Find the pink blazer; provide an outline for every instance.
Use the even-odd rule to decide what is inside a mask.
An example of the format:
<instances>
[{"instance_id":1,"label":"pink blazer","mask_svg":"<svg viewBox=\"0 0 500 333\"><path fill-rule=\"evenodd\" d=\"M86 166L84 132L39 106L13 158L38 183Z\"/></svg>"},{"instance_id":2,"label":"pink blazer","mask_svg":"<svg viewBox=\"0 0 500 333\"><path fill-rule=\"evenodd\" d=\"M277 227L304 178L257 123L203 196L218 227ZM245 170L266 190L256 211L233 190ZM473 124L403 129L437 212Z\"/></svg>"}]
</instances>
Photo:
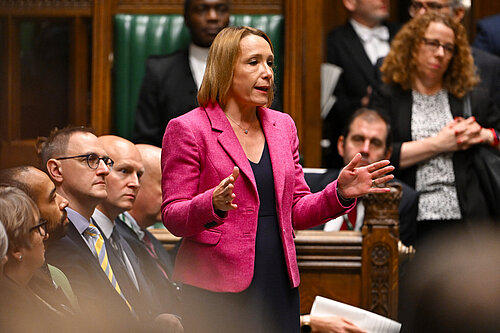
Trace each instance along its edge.
<instances>
[{"instance_id":1,"label":"pink blazer","mask_svg":"<svg viewBox=\"0 0 500 333\"><path fill-rule=\"evenodd\" d=\"M175 235L184 238L178 252L173 277L178 281L216 292L239 292L244 290L252 283L259 201L255 179L249 162L230 124L219 105L210 105L205 108L201 107L170 121L164 133L162 155L162 215L165 226ZM312 194L305 181L299 159L297 130L290 115L265 108L258 108L258 113L269 150L273 171L278 218L287 268L292 287L298 287L300 280L294 242L294 229L307 229L344 213L354 206L344 207L338 200L336 192L336 181L330 184L321 192ZM239 208L230 212L223 218L215 214L212 203L212 192L220 182L231 174L235 165L239 167L240 174L235 183L234 192L236 196L234 202Z\"/></svg>"}]
</instances>

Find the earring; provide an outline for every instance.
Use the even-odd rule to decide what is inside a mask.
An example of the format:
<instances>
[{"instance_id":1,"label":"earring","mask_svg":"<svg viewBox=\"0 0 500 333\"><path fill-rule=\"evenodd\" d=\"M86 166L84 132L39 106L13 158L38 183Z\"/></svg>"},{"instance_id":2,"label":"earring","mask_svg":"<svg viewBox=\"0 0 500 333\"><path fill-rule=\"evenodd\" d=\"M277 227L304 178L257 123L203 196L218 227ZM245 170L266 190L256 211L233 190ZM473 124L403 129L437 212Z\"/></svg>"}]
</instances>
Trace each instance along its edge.
<instances>
[{"instance_id":1,"label":"earring","mask_svg":"<svg viewBox=\"0 0 500 333\"><path fill-rule=\"evenodd\" d=\"M21 254L19 257L20 262L21 260L22 262L23 257Z\"/></svg>"}]
</instances>

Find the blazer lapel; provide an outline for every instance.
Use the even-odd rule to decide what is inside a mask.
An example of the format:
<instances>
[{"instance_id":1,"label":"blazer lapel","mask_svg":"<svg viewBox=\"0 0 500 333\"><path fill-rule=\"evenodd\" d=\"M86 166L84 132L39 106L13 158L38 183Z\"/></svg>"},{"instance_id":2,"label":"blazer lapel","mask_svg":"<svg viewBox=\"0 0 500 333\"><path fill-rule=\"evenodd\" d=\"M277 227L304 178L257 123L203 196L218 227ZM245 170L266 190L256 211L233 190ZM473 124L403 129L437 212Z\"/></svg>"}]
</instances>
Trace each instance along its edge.
<instances>
[{"instance_id":1,"label":"blazer lapel","mask_svg":"<svg viewBox=\"0 0 500 333\"><path fill-rule=\"evenodd\" d=\"M240 172L247 176L252 182L256 194L257 192L256 183L254 175L247 157L222 109L217 104L209 105L204 109L212 125L212 131L219 132L217 139L221 146L230 157L234 163L240 170Z\"/></svg>"},{"instance_id":2,"label":"blazer lapel","mask_svg":"<svg viewBox=\"0 0 500 333\"><path fill-rule=\"evenodd\" d=\"M351 54L351 57L355 63L356 62L359 67L361 72L372 86L377 86L378 84L376 81L376 70L367 55L365 50L359 37L350 23L346 24L346 34L343 42L345 47L345 51Z\"/></svg>"},{"instance_id":3,"label":"blazer lapel","mask_svg":"<svg viewBox=\"0 0 500 333\"><path fill-rule=\"evenodd\" d=\"M274 183L276 197L277 203L277 207L281 207L284 190L286 170L283 166L287 165L282 162L286 160L285 152L290 150L288 142L286 139L287 135L282 129L277 126L276 120L272 118L272 113L275 112L265 108L258 108L258 113L269 150L270 157L273 171Z\"/></svg>"}]
</instances>

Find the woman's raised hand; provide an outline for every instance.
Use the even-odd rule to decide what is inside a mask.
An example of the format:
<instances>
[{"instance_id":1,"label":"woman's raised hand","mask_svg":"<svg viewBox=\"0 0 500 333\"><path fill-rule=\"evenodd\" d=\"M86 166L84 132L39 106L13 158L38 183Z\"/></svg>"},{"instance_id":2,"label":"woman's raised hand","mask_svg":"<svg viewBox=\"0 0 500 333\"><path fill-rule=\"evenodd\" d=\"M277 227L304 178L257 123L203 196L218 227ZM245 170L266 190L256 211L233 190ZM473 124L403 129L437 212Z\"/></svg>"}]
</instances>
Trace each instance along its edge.
<instances>
[{"instance_id":1,"label":"woman's raised hand","mask_svg":"<svg viewBox=\"0 0 500 333\"><path fill-rule=\"evenodd\" d=\"M363 167L357 167L362 157L361 153L357 153L347 166L342 169L339 175L337 183L338 191L343 198L356 198L371 193L382 193L390 191L390 189L385 187L378 187L377 185L385 183L395 177L391 175L386 174L393 171L394 167L390 165L388 160L382 160Z\"/></svg>"},{"instance_id":2,"label":"woman's raised hand","mask_svg":"<svg viewBox=\"0 0 500 333\"><path fill-rule=\"evenodd\" d=\"M239 173L239 168L235 166L231 175L221 181L217 186L214 191L212 196L212 200L213 206L215 210L223 211L227 211L237 209L237 205L232 203L236 195L233 192L235 182L238 177Z\"/></svg>"}]
</instances>

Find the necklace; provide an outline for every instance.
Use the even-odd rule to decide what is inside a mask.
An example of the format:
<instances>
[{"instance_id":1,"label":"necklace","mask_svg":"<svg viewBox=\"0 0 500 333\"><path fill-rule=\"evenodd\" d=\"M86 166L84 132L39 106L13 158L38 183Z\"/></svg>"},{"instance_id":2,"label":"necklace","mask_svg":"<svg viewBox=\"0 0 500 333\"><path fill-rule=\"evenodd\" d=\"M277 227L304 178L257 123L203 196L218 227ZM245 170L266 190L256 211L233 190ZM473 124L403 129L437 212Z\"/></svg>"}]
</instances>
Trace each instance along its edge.
<instances>
[{"instance_id":1,"label":"necklace","mask_svg":"<svg viewBox=\"0 0 500 333\"><path fill-rule=\"evenodd\" d=\"M245 134L248 134L249 130L251 126L250 126L246 129L243 127L233 119L228 115L230 114L225 113L226 116L239 127L242 129Z\"/></svg>"}]
</instances>

